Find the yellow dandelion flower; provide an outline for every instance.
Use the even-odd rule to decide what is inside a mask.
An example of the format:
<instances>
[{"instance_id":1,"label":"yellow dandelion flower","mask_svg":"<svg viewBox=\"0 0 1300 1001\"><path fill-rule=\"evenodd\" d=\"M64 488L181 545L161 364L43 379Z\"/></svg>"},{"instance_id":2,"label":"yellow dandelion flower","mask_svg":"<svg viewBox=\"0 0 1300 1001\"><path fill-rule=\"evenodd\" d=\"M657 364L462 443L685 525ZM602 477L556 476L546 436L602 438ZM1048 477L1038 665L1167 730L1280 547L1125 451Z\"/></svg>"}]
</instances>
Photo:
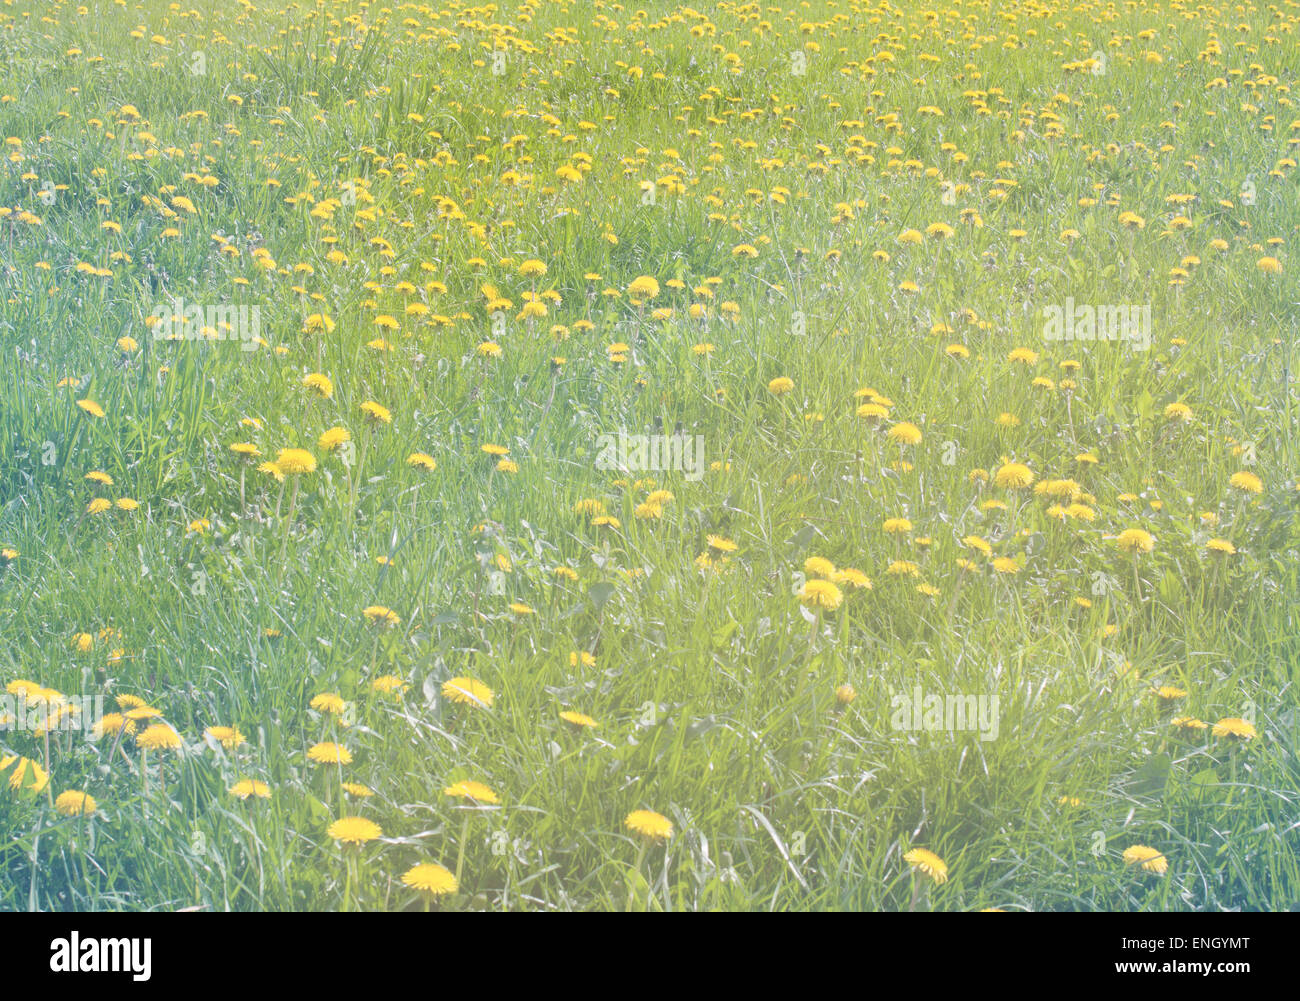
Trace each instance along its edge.
<instances>
[{"instance_id":1,"label":"yellow dandelion flower","mask_svg":"<svg viewBox=\"0 0 1300 1001\"><path fill-rule=\"evenodd\" d=\"M1134 554L1151 552L1155 545L1155 538L1149 533L1139 528L1129 528L1119 533L1116 539L1116 543L1123 551Z\"/></svg>"},{"instance_id":2,"label":"yellow dandelion flower","mask_svg":"<svg viewBox=\"0 0 1300 1001\"><path fill-rule=\"evenodd\" d=\"M147 750L175 749L181 747L182 741L180 737L172 727L164 723L157 723L149 726L136 736L136 742L142 749Z\"/></svg>"},{"instance_id":3,"label":"yellow dandelion flower","mask_svg":"<svg viewBox=\"0 0 1300 1001\"><path fill-rule=\"evenodd\" d=\"M65 816L90 816L97 810L97 804L94 798L82 791L69 790L59 794L55 801L55 810Z\"/></svg>"},{"instance_id":4,"label":"yellow dandelion flower","mask_svg":"<svg viewBox=\"0 0 1300 1001\"><path fill-rule=\"evenodd\" d=\"M913 869L928 877L937 885L943 884L948 879L948 866L938 855L924 848L915 848L904 854L903 858Z\"/></svg>"},{"instance_id":5,"label":"yellow dandelion flower","mask_svg":"<svg viewBox=\"0 0 1300 1001\"><path fill-rule=\"evenodd\" d=\"M1126 848L1123 853L1123 859L1126 864L1132 865L1136 864L1146 871L1163 874L1167 871L1168 861L1164 854L1151 847L1138 844Z\"/></svg>"},{"instance_id":6,"label":"yellow dandelion flower","mask_svg":"<svg viewBox=\"0 0 1300 1001\"><path fill-rule=\"evenodd\" d=\"M840 607L843 597L841 590L835 584L828 580L809 580L805 584L799 595L800 602L807 607L819 610L834 611Z\"/></svg>"},{"instance_id":7,"label":"yellow dandelion flower","mask_svg":"<svg viewBox=\"0 0 1300 1001\"><path fill-rule=\"evenodd\" d=\"M1226 717L1221 719L1213 725L1212 735L1216 737L1229 737L1244 740L1250 740L1257 737L1258 733L1253 724L1246 720L1238 717Z\"/></svg>"},{"instance_id":8,"label":"yellow dandelion flower","mask_svg":"<svg viewBox=\"0 0 1300 1001\"><path fill-rule=\"evenodd\" d=\"M274 470L283 475L294 475L309 474L315 471L317 467L317 462L314 456L307 450L298 448L286 448L280 450L274 465Z\"/></svg>"},{"instance_id":9,"label":"yellow dandelion flower","mask_svg":"<svg viewBox=\"0 0 1300 1001\"><path fill-rule=\"evenodd\" d=\"M1031 485L1034 480L1034 475L1028 466L1020 463L1008 462L999 467L994 475L994 481L996 485L1004 489L1023 489Z\"/></svg>"},{"instance_id":10,"label":"yellow dandelion flower","mask_svg":"<svg viewBox=\"0 0 1300 1001\"><path fill-rule=\"evenodd\" d=\"M350 751L342 745L332 742L318 742L308 749L307 756L310 761L322 764L333 764L346 765L351 763L353 759Z\"/></svg>"},{"instance_id":11,"label":"yellow dandelion flower","mask_svg":"<svg viewBox=\"0 0 1300 1001\"><path fill-rule=\"evenodd\" d=\"M468 780L455 783L444 789L444 794L450 797L469 800L478 803L495 804L499 803L499 797L491 788L480 782Z\"/></svg>"},{"instance_id":12,"label":"yellow dandelion flower","mask_svg":"<svg viewBox=\"0 0 1300 1001\"><path fill-rule=\"evenodd\" d=\"M459 886L456 878L447 868L435 863L422 863L414 866L405 872L400 879L407 886L433 896L440 896L457 893Z\"/></svg>"},{"instance_id":13,"label":"yellow dandelion flower","mask_svg":"<svg viewBox=\"0 0 1300 1001\"><path fill-rule=\"evenodd\" d=\"M309 703L310 708L335 715L342 715L346 708L346 703L342 697L335 693L320 693L312 698Z\"/></svg>"},{"instance_id":14,"label":"yellow dandelion flower","mask_svg":"<svg viewBox=\"0 0 1300 1001\"><path fill-rule=\"evenodd\" d=\"M566 710L560 713L561 719L577 728L595 728L600 725L591 717L579 712Z\"/></svg>"},{"instance_id":15,"label":"yellow dandelion flower","mask_svg":"<svg viewBox=\"0 0 1300 1001\"><path fill-rule=\"evenodd\" d=\"M367 818L355 816L345 816L331 823L327 830L328 837L345 844L361 845L381 837L383 832L380 826Z\"/></svg>"},{"instance_id":16,"label":"yellow dandelion flower","mask_svg":"<svg viewBox=\"0 0 1300 1001\"><path fill-rule=\"evenodd\" d=\"M209 726L204 732L206 736L218 742L227 749L232 749L246 743L246 739L236 726Z\"/></svg>"},{"instance_id":17,"label":"yellow dandelion flower","mask_svg":"<svg viewBox=\"0 0 1300 1001\"><path fill-rule=\"evenodd\" d=\"M400 623L400 617L392 610L384 606L369 606L361 611L364 617L369 623L382 627L394 627Z\"/></svg>"},{"instance_id":18,"label":"yellow dandelion flower","mask_svg":"<svg viewBox=\"0 0 1300 1001\"><path fill-rule=\"evenodd\" d=\"M251 779L241 779L228 789L230 794L242 800L252 797L259 798L269 798L271 794L270 788L265 782Z\"/></svg>"},{"instance_id":19,"label":"yellow dandelion flower","mask_svg":"<svg viewBox=\"0 0 1300 1001\"><path fill-rule=\"evenodd\" d=\"M490 708L493 703L494 693L487 685L475 679L466 677L456 677L444 682L441 690L444 697L456 703L486 708Z\"/></svg>"},{"instance_id":20,"label":"yellow dandelion flower","mask_svg":"<svg viewBox=\"0 0 1300 1001\"><path fill-rule=\"evenodd\" d=\"M673 824L665 817L653 811L638 809L628 814L624 821L624 826L636 834L650 841L664 841L671 837L673 830Z\"/></svg>"},{"instance_id":21,"label":"yellow dandelion flower","mask_svg":"<svg viewBox=\"0 0 1300 1001\"><path fill-rule=\"evenodd\" d=\"M910 422L899 422L889 429L886 436L891 440L904 445L913 445L919 443L922 439L922 432L916 425Z\"/></svg>"}]
</instances>

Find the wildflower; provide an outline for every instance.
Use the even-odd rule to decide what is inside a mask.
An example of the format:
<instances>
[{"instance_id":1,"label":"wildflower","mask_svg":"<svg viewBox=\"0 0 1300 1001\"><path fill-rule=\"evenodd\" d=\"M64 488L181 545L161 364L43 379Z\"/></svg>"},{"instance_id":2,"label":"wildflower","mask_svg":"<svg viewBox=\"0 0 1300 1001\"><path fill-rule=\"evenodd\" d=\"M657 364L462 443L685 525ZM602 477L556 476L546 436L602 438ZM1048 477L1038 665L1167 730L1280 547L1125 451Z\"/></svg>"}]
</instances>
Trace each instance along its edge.
<instances>
[{"instance_id":1,"label":"wildflower","mask_svg":"<svg viewBox=\"0 0 1300 1001\"><path fill-rule=\"evenodd\" d=\"M801 603L808 607L820 610L835 611L842 602L842 592L836 585L828 580L809 580L805 584L799 595Z\"/></svg>"},{"instance_id":2,"label":"wildflower","mask_svg":"<svg viewBox=\"0 0 1300 1001\"><path fill-rule=\"evenodd\" d=\"M456 877L447 869L436 863L422 863L414 866L405 872L400 879L407 886L433 896L439 896L456 893L459 887Z\"/></svg>"},{"instance_id":3,"label":"wildflower","mask_svg":"<svg viewBox=\"0 0 1300 1001\"><path fill-rule=\"evenodd\" d=\"M55 810L65 816L90 816L97 810L97 804L94 798L86 793L79 791L69 790L59 794L55 801Z\"/></svg>"},{"instance_id":4,"label":"wildflower","mask_svg":"<svg viewBox=\"0 0 1300 1001\"><path fill-rule=\"evenodd\" d=\"M270 798L270 788L265 782L249 779L241 779L228 789L230 794L240 799L248 799L249 797L264 798Z\"/></svg>"},{"instance_id":5,"label":"wildflower","mask_svg":"<svg viewBox=\"0 0 1300 1001\"><path fill-rule=\"evenodd\" d=\"M332 381L326 376L320 373L309 373L302 381L302 385L324 399L332 398L334 389Z\"/></svg>"},{"instance_id":6,"label":"wildflower","mask_svg":"<svg viewBox=\"0 0 1300 1001\"><path fill-rule=\"evenodd\" d=\"M829 578L837 571L834 564L826 558L818 556L809 556L804 563L804 571L807 575L816 577Z\"/></svg>"},{"instance_id":7,"label":"wildflower","mask_svg":"<svg viewBox=\"0 0 1300 1001\"><path fill-rule=\"evenodd\" d=\"M873 586L869 576L854 568L841 568L834 571L828 579L833 583L842 587L870 590Z\"/></svg>"},{"instance_id":8,"label":"wildflower","mask_svg":"<svg viewBox=\"0 0 1300 1001\"><path fill-rule=\"evenodd\" d=\"M639 276L629 284L627 291L629 296L635 300L649 300L658 296L660 291L659 283L651 276Z\"/></svg>"},{"instance_id":9,"label":"wildflower","mask_svg":"<svg viewBox=\"0 0 1300 1001\"><path fill-rule=\"evenodd\" d=\"M444 789L444 794L450 797L469 800L477 803L496 804L500 802L496 793L488 786L480 782L467 780L458 782Z\"/></svg>"},{"instance_id":10,"label":"wildflower","mask_svg":"<svg viewBox=\"0 0 1300 1001\"><path fill-rule=\"evenodd\" d=\"M1221 719L1213 725L1212 735L1216 737L1229 737L1243 740L1250 740L1257 737L1258 733L1253 724L1246 720L1238 717L1226 717Z\"/></svg>"},{"instance_id":11,"label":"wildflower","mask_svg":"<svg viewBox=\"0 0 1300 1001\"><path fill-rule=\"evenodd\" d=\"M279 472L286 475L293 475L310 474L316 470L317 464L315 457L307 450L296 448L286 448L280 450L274 465Z\"/></svg>"},{"instance_id":12,"label":"wildflower","mask_svg":"<svg viewBox=\"0 0 1300 1001\"><path fill-rule=\"evenodd\" d=\"M443 683L441 691L443 696L453 702L485 708L492 708L494 694L490 688L480 681L466 677L455 677Z\"/></svg>"},{"instance_id":13,"label":"wildflower","mask_svg":"<svg viewBox=\"0 0 1300 1001\"><path fill-rule=\"evenodd\" d=\"M212 726L205 729L205 736L217 741L226 749L233 749L246 742L246 737L234 726Z\"/></svg>"},{"instance_id":14,"label":"wildflower","mask_svg":"<svg viewBox=\"0 0 1300 1001\"><path fill-rule=\"evenodd\" d=\"M573 711L562 711L560 714L561 719L577 728L595 728L600 725L591 717L581 713Z\"/></svg>"},{"instance_id":15,"label":"wildflower","mask_svg":"<svg viewBox=\"0 0 1300 1001\"><path fill-rule=\"evenodd\" d=\"M1137 844L1125 849L1123 853L1124 862L1131 865L1138 864L1142 869L1159 874L1164 874L1168 867L1168 861L1164 855L1155 849L1148 846Z\"/></svg>"},{"instance_id":16,"label":"wildflower","mask_svg":"<svg viewBox=\"0 0 1300 1001\"><path fill-rule=\"evenodd\" d=\"M393 418L391 413L388 409L373 401L367 401L362 403L360 408L368 421L369 422L376 425L381 424L387 425L392 423Z\"/></svg>"},{"instance_id":17,"label":"wildflower","mask_svg":"<svg viewBox=\"0 0 1300 1001\"><path fill-rule=\"evenodd\" d=\"M922 432L915 424L908 422L901 422L891 427L886 436L890 439L904 445L913 445L919 443L922 439Z\"/></svg>"},{"instance_id":18,"label":"wildflower","mask_svg":"<svg viewBox=\"0 0 1300 1001\"><path fill-rule=\"evenodd\" d=\"M44 790L50 778L38 763L28 758L11 755L0 755L0 775L13 767L9 774L8 783L10 790L17 792L23 791L38 794Z\"/></svg>"},{"instance_id":19,"label":"wildflower","mask_svg":"<svg viewBox=\"0 0 1300 1001\"><path fill-rule=\"evenodd\" d=\"M361 845L381 837L383 832L379 825L368 819L355 816L345 816L331 823L327 830L328 836L344 844Z\"/></svg>"},{"instance_id":20,"label":"wildflower","mask_svg":"<svg viewBox=\"0 0 1300 1001\"><path fill-rule=\"evenodd\" d=\"M625 827L649 841L664 841L671 837L673 830L673 824L666 818L660 814L653 811L639 809L628 814L624 821Z\"/></svg>"},{"instance_id":21,"label":"wildflower","mask_svg":"<svg viewBox=\"0 0 1300 1001\"><path fill-rule=\"evenodd\" d=\"M382 627L394 627L400 624L400 618L391 608L375 605L363 609L362 614L369 623Z\"/></svg>"},{"instance_id":22,"label":"wildflower","mask_svg":"<svg viewBox=\"0 0 1300 1001\"><path fill-rule=\"evenodd\" d=\"M342 715L346 708L346 704L342 697L335 693L322 693L313 697L308 705L313 709L335 715Z\"/></svg>"},{"instance_id":23,"label":"wildflower","mask_svg":"<svg viewBox=\"0 0 1300 1001\"><path fill-rule=\"evenodd\" d=\"M1143 529L1129 528L1119 533L1116 539L1117 546L1126 552L1133 553L1149 553L1154 549L1155 543L1154 537Z\"/></svg>"},{"instance_id":24,"label":"wildflower","mask_svg":"<svg viewBox=\"0 0 1300 1001\"><path fill-rule=\"evenodd\" d=\"M948 879L948 868L946 863L936 854L924 848L914 848L903 855L904 860L916 870L927 876L937 885L942 885Z\"/></svg>"},{"instance_id":25,"label":"wildflower","mask_svg":"<svg viewBox=\"0 0 1300 1001\"><path fill-rule=\"evenodd\" d=\"M181 747L183 741L173 728L164 723L157 723L149 726L136 736L136 743L145 750L175 749Z\"/></svg>"},{"instance_id":26,"label":"wildflower","mask_svg":"<svg viewBox=\"0 0 1300 1001\"><path fill-rule=\"evenodd\" d=\"M385 694L401 694L409 685L401 678L394 675L383 675L372 680L370 687L372 691Z\"/></svg>"},{"instance_id":27,"label":"wildflower","mask_svg":"<svg viewBox=\"0 0 1300 1001\"><path fill-rule=\"evenodd\" d=\"M1006 489L1024 489L1033 483L1034 475L1028 466L1020 463L1008 462L998 468L994 475L994 481L997 486Z\"/></svg>"},{"instance_id":28,"label":"wildflower","mask_svg":"<svg viewBox=\"0 0 1300 1001\"><path fill-rule=\"evenodd\" d=\"M351 432L341 426L336 426L321 434L317 442L318 446L322 451L331 452L337 451L343 444L351 440Z\"/></svg>"},{"instance_id":29,"label":"wildflower","mask_svg":"<svg viewBox=\"0 0 1300 1001\"><path fill-rule=\"evenodd\" d=\"M342 745L332 742L321 742L313 745L307 752L308 759L313 762L323 764L333 764L346 765L351 763L353 759L350 751Z\"/></svg>"}]
</instances>

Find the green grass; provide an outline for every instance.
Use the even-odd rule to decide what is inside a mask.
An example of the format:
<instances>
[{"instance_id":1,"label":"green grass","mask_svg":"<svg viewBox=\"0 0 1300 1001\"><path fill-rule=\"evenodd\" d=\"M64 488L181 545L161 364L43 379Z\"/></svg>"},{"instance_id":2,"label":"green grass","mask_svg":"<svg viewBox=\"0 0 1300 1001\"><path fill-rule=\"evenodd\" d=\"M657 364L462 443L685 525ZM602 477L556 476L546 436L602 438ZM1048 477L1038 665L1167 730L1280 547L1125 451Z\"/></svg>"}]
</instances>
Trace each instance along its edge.
<instances>
[{"instance_id":1,"label":"green grass","mask_svg":"<svg viewBox=\"0 0 1300 1001\"><path fill-rule=\"evenodd\" d=\"M0 478L0 605L0 684L24 678L70 695L137 695L162 712L185 746L143 756L133 741L54 735L47 792L0 791L0 907L7 909L421 909L399 877L416 862L464 863L461 892L436 907L524 909L1284 909L1300 894L1295 355L1300 62L1293 11L1123 8L1110 20L1064 5L965 5L939 14L838 5L618 9L552 2L499 9L325 6L181 14L164 5L15 3L0 9L0 142L12 136L0 181ZM1065 302L1151 306L1152 347L1045 340L1042 309ZM264 345L154 339L144 323L166 300L257 306ZM678 429L703 436L707 472L597 469L600 434ZM894 728L891 697L913 691L998 697L998 735ZM1096 520L1051 518L1048 499L971 479L1008 458L1046 479L1075 479ZM873 580L823 616L802 611L803 562L816 554ZM228 447L311 448L321 465L284 488ZM1171 726L1172 716L1251 718L1259 736L1243 743ZM385 836L359 850L338 848L325 829L346 813L373 818ZM622 821L635 808L663 813L675 835L643 853ZM496 695L490 710L449 704L440 687L456 675L481 679ZM500 805L460 811L442 789L464 778L489 784ZM901 856L918 845L943 856L950 879L924 886ZM47 762L44 740L16 727L0 732L0 751ZM336 738L354 755L343 769L309 763L306 748ZM96 798L93 817L61 817L51 799L72 788ZM863 386L893 401L880 427L854 415ZM1153 533L1155 550L1133 561L1114 542L1130 526ZM1124 864L1133 843L1166 853L1164 877ZM713 534L739 547L717 572L695 565ZM648 480L674 494L657 520L636 517ZM353 434L350 466L315 443L338 424ZM974 534L1019 568L1003 575L960 540ZM248 742L231 752L202 736L208 725L237 725ZM640 274L659 280L659 297L637 308L623 291ZM898 235L941 221L953 238L909 247ZM518 319L526 292L557 292L542 320ZM245 775L268 783L270 799L237 800L226 790ZM322 691L343 695L349 726L308 706ZM599 498L621 527L598 528L573 508ZM392 410L393 424L367 427L359 407L371 399ZM138 500L138 511L86 512L95 496ZM333 398L316 399L300 383L309 371L332 378ZM507 446L518 472L496 472L485 443ZM498 321L485 308L485 283L513 302ZM577 184L555 176L578 152L590 158ZM902 420L923 431L910 447L885 437ZM401 618L381 631L361 611L377 604ZM399 698L369 690L385 674L409 685ZM1104 50L1104 74L1062 68ZM1243 469L1263 480L1257 496L1229 485ZM1161 683L1187 691L1167 709L1150 692ZM600 728L575 731L558 714L589 713ZM304 331L310 313L332 317L332 333ZM416 450L438 461L428 474L406 464ZM341 201L330 221L310 214L326 197ZM1237 547L1226 559L1205 551L1212 536ZM526 259L547 264L543 279L520 277ZM902 538L882 530L891 516L912 521ZM1186 424L1163 414L1175 401L1193 408Z\"/></svg>"}]
</instances>

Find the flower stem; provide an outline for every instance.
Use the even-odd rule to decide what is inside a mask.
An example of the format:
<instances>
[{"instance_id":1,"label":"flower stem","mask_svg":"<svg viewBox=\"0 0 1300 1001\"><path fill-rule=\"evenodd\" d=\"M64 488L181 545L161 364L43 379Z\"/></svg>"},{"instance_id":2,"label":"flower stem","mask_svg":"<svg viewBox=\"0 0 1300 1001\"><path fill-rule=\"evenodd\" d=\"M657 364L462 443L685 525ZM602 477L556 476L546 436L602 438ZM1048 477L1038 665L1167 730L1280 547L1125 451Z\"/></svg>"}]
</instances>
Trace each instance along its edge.
<instances>
[{"instance_id":1,"label":"flower stem","mask_svg":"<svg viewBox=\"0 0 1300 1001\"><path fill-rule=\"evenodd\" d=\"M462 876L466 842L469 824L469 816L467 812L463 818L460 835L457 860L455 872L456 885L460 885Z\"/></svg>"},{"instance_id":2,"label":"flower stem","mask_svg":"<svg viewBox=\"0 0 1300 1001\"><path fill-rule=\"evenodd\" d=\"M285 520L284 533L279 563L279 575L282 580L289 536L295 514L299 483L295 476L290 496L289 509Z\"/></svg>"},{"instance_id":3,"label":"flower stem","mask_svg":"<svg viewBox=\"0 0 1300 1001\"><path fill-rule=\"evenodd\" d=\"M634 866L635 872L641 876L641 867L648 848L648 840L642 837ZM632 911L635 903L636 889L636 881L633 881L629 889L628 900L626 910Z\"/></svg>"}]
</instances>

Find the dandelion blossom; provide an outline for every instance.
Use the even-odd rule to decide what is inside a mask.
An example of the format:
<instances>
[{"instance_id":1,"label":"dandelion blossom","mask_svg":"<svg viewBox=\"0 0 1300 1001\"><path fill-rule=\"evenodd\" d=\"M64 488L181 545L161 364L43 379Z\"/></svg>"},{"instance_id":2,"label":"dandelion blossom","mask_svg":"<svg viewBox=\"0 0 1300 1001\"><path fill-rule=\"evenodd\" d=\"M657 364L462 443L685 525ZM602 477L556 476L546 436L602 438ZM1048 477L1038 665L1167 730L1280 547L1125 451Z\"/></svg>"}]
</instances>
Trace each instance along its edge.
<instances>
[{"instance_id":1,"label":"dandelion blossom","mask_svg":"<svg viewBox=\"0 0 1300 1001\"><path fill-rule=\"evenodd\" d=\"M420 863L406 871L401 878L403 883L407 886L433 896L440 896L457 892L459 887L455 877L447 868L435 863Z\"/></svg>"},{"instance_id":2,"label":"dandelion blossom","mask_svg":"<svg viewBox=\"0 0 1300 1001\"><path fill-rule=\"evenodd\" d=\"M97 804L93 797L84 792L72 790L68 790L60 794L55 801L55 810L65 816L88 816L94 813L97 808Z\"/></svg>"},{"instance_id":3,"label":"dandelion blossom","mask_svg":"<svg viewBox=\"0 0 1300 1001\"><path fill-rule=\"evenodd\" d=\"M891 427L887 434L888 439L904 445L914 445L922 441L922 432L916 425L910 422L901 422Z\"/></svg>"},{"instance_id":4,"label":"dandelion blossom","mask_svg":"<svg viewBox=\"0 0 1300 1001\"><path fill-rule=\"evenodd\" d=\"M635 833L651 841L658 840L662 841L670 838L673 832L673 824L665 817L658 813L648 810L635 810L627 815L624 821L624 826Z\"/></svg>"},{"instance_id":5,"label":"dandelion blossom","mask_svg":"<svg viewBox=\"0 0 1300 1001\"><path fill-rule=\"evenodd\" d=\"M230 794L242 800L252 797L261 798L269 798L271 793L268 785L263 781L248 779L242 779L229 788Z\"/></svg>"},{"instance_id":6,"label":"dandelion blossom","mask_svg":"<svg viewBox=\"0 0 1300 1001\"><path fill-rule=\"evenodd\" d=\"M807 607L819 610L833 611L840 607L843 598L842 591L830 580L808 580L799 594L800 602Z\"/></svg>"},{"instance_id":7,"label":"dandelion blossom","mask_svg":"<svg viewBox=\"0 0 1300 1001\"><path fill-rule=\"evenodd\" d=\"M317 464L315 457L307 450L298 448L286 448L280 450L274 465L279 472L286 475L310 474L316 470Z\"/></svg>"},{"instance_id":8,"label":"dandelion blossom","mask_svg":"<svg viewBox=\"0 0 1300 1001\"><path fill-rule=\"evenodd\" d=\"M332 742L319 742L308 749L307 754L308 759L316 763L329 764L339 764L343 765L350 764L353 759L349 750L342 745Z\"/></svg>"},{"instance_id":9,"label":"dandelion blossom","mask_svg":"<svg viewBox=\"0 0 1300 1001\"><path fill-rule=\"evenodd\" d=\"M946 863L936 854L924 848L914 848L903 855L904 860L916 870L929 877L937 885L943 884L948 879L948 868Z\"/></svg>"},{"instance_id":10,"label":"dandelion blossom","mask_svg":"<svg viewBox=\"0 0 1300 1001\"><path fill-rule=\"evenodd\" d=\"M1164 854L1151 847L1143 845L1133 845L1123 851L1123 858L1126 864L1138 864L1146 871L1163 874L1167 871L1168 862Z\"/></svg>"},{"instance_id":11,"label":"dandelion blossom","mask_svg":"<svg viewBox=\"0 0 1300 1001\"><path fill-rule=\"evenodd\" d=\"M1212 729L1212 735L1216 737L1229 737L1244 740L1249 740L1257 737L1258 733L1253 724L1246 720L1238 717L1226 717L1215 723Z\"/></svg>"},{"instance_id":12,"label":"dandelion blossom","mask_svg":"<svg viewBox=\"0 0 1300 1001\"><path fill-rule=\"evenodd\" d=\"M172 727L164 723L158 723L150 726L136 736L136 741L139 746L146 750L175 749L183 745L180 737Z\"/></svg>"},{"instance_id":13,"label":"dandelion blossom","mask_svg":"<svg viewBox=\"0 0 1300 1001\"><path fill-rule=\"evenodd\" d=\"M1135 554L1140 553L1150 553L1154 548L1156 539L1149 533L1139 528L1129 528L1119 533L1116 539L1117 546L1126 552Z\"/></svg>"},{"instance_id":14,"label":"dandelion blossom","mask_svg":"<svg viewBox=\"0 0 1300 1001\"><path fill-rule=\"evenodd\" d=\"M994 481L996 485L1004 489L1023 489L1031 485L1034 480L1034 475L1027 465L1012 462L1006 463L999 468L994 475Z\"/></svg>"},{"instance_id":15,"label":"dandelion blossom","mask_svg":"<svg viewBox=\"0 0 1300 1001\"><path fill-rule=\"evenodd\" d=\"M361 845L378 838L382 836L382 830L379 825L366 818L354 816L345 816L331 823L327 831L328 836L342 843L348 844Z\"/></svg>"},{"instance_id":16,"label":"dandelion blossom","mask_svg":"<svg viewBox=\"0 0 1300 1001\"><path fill-rule=\"evenodd\" d=\"M493 705L494 693L487 685L475 679L466 677L457 677L447 680L442 686L442 695L449 700L456 703L477 706L483 708L489 708Z\"/></svg>"},{"instance_id":17,"label":"dandelion blossom","mask_svg":"<svg viewBox=\"0 0 1300 1001\"><path fill-rule=\"evenodd\" d=\"M450 797L470 800L476 803L499 804L499 797L491 788L480 782L467 780L458 782L444 789L444 794Z\"/></svg>"}]
</instances>

